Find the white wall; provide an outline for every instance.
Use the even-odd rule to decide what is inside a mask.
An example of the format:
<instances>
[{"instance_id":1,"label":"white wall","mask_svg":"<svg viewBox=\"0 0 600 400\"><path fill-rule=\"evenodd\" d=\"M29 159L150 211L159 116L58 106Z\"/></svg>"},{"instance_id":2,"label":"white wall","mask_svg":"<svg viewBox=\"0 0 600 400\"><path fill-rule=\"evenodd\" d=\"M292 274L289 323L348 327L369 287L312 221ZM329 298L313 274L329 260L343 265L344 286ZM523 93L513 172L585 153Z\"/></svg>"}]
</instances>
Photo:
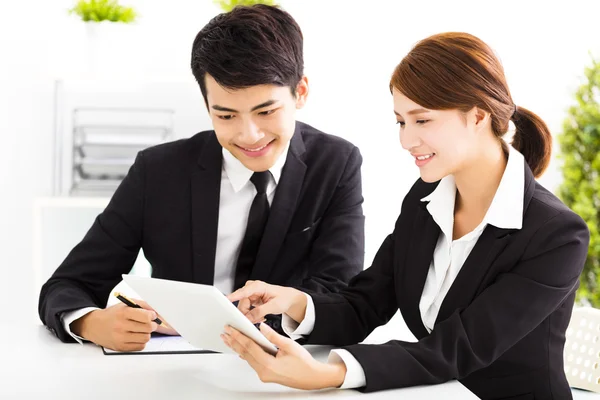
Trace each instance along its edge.
<instances>
[{"instance_id":1,"label":"white wall","mask_svg":"<svg viewBox=\"0 0 600 400\"><path fill-rule=\"evenodd\" d=\"M308 0L282 0L283 5L297 18L304 31L306 71L311 83L311 99L299 118L325 131L345 137L361 147L364 158L363 176L367 225L367 261L371 260L381 240L391 230L403 196L417 176L417 169L400 147L387 83L393 68L416 41L434 33L451 30L467 31L479 36L493 46L503 61L516 103L532 110L544 117L554 132L559 132L564 112L592 51L600 56L600 2L594 0L561 2L511 0L500 2L439 0L428 2L383 0L375 2ZM52 194L53 79L80 79L88 77L85 27L75 18L64 12L74 2L66 0L32 0L28 2L13 2L7 7L0 29L0 121L3 131L0 137L0 246L2 277L0 286L17 281L26 284L31 266L31 206L33 197ZM137 7L142 17L135 26L117 26L98 47L107 54L94 73L105 80L175 82L195 84L189 70L189 51L195 34L218 10L210 0L122 0ZM178 135L187 136L209 125L200 106ZM560 177L554 162L541 181L551 189L556 189Z\"/></svg>"}]
</instances>

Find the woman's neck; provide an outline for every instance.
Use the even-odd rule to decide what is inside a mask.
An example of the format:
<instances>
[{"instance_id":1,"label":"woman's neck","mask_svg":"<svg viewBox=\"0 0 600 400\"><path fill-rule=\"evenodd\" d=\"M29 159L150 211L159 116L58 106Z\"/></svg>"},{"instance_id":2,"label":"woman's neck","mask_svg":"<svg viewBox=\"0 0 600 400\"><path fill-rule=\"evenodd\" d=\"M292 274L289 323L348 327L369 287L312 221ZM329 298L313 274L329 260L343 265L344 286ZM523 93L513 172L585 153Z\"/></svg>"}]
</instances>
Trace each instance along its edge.
<instances>
[{"instance_id":1,"label":"woman's neck","mask_svg":"<svg viewBox=\"0 0 600 400\"><path fill-rule=\"evenodd\" d=\"M492 202L502 178L507 162L508 156L500 141L494 138L494 142L498 145L481 146L487 150L480 153L479 156L464 169L454 175L457 191L455 206L455 214L460 212L478 216L484 217Z\"/></svg>"}]
</instances>

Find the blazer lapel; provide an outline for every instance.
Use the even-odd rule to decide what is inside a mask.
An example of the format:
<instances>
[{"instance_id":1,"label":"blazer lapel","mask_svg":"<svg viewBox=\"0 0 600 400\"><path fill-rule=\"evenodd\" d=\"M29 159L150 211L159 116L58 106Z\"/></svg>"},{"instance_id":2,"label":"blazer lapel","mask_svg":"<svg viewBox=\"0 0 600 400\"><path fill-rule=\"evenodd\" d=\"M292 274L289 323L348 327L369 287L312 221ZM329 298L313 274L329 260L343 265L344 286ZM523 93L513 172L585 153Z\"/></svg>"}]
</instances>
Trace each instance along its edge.
<instances>
[{"instance_id":1,"label":"blazer lapel","mask_svg":"<svg viewBox=\"0 0 600 400\"><path fill-rule=\"evenodd\" d=\"M476 244L464 263L461 269L442 303L435 324L449 317L455 310L464 308L469 305L481 290L480 285L493 263L506 247L510 240L511 234L517 231L516 229L504 229L488 225L478 240ZM525 220L525 214L529 204L533 196L535 188L535 179L528 165L525 162L524 171L525 176L524 183L524 197L523 217Z\"/></svg>"},{"instance_id":2,"label":"blazer lapel","mask_svg":"<svg viewBox=\"0 0 600 400\"><path fill-rule=\"evenodd\" d=\"M420 314L419 305L430 265L440 233L440 228L426 209L427 202L420 202L413 225L410 243L405 262L396 278L397 295L400 309L408 327L418 339L426 336L428 332L424 325Z\"/></svg>"},{"instance_id":3,"label":"blazer lapel","mask_svg":"<svg viewBox=\"0 0 600 400\"><path fill-rule=\"evenodd\" d=\"M450 289L444 299L442 303L435 323L442 321L450 316L455 310L467 307L473 300L480 290L480 285L484 277L489 270L492 264L505 248L509 241L512 232L517 231L514 229L503 229L488 225L484 230L471 252L465 261Z\"/></svg>"},{"instance_id":4,"label":"blazer lapel","mask_svg":"<svg viewBox=\"0 0 600 400\"><path fill-rule=\"evenodd\" d=\"M307 166L303 160L305 146L298 125L291 140L286 161L276 191L270 211L269 217L259 249L254 267L250 277L251 280L267 280L273 267L282 244L288 231L302 189Z\"/></svg>"},{"instance_id":5,"label":"blazer lapel","mask_svg":"<svg viewBox=\"0 0 600 400\"><path fill-rule=\"evenodd\" d=\"M221 177L222 169L222 148L213 132L204 146L198 161L198 168L191 175L191 206L193 259L192 282L212 285L214 281L214 269L217 240Z\"/></svg>"}]
</instances>

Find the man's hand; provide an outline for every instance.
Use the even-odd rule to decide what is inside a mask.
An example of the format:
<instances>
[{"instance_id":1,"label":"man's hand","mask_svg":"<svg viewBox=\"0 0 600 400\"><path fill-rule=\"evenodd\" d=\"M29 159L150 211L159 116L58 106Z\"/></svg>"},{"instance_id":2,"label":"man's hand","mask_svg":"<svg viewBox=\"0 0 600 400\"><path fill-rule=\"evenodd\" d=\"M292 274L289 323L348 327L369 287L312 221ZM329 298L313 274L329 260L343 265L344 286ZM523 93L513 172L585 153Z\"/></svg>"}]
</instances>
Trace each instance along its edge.
<instances>
[{"instance_id":1,"label":"man's hand","mask_svg":"<svg viewBox=\"0 0 600 400\"><path fill-rule=\"evenodd\" d=\"M118 351L138 351L143 350L146 344L150 339L151 333L157 330L157 324L152 321L158 317L154 310L134 308L121 304L117 304L105 309L95 310L72 322L70 327L73 333L101 346ZM147 307L146 303L139 301L140 306Z\"/></svg>"},{"instance_id":2,"label":"man's hand","mask_svg":"<svg viewBox=\"0 0 600 400\"><path fill-rule=\"evenodd\" d=\"M171 327L165 319L159 314L158 315L158 319L159 317L162 322L162 324L157 326L156 332L159 333L167 335L177 336L179 335L177 331L172 327ZM136 303L146 310L155 311L153 308L148 305L145 301L141 300L135 300Z\"/></svg>"}]
</instances>

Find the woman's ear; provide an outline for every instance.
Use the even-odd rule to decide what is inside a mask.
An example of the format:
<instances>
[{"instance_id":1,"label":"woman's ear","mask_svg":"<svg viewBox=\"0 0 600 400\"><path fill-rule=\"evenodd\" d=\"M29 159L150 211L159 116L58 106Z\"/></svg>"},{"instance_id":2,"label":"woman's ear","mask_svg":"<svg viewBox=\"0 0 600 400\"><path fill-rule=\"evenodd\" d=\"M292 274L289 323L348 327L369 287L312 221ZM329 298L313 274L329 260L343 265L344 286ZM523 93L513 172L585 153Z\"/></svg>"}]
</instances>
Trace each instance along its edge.
<instances>
[{"instance_id":1,"label":"woman's ear","mask_svg":"<svg viewBox=\"0 0 600 400\"><path fill-rule=\"evenodd\" d=\"M482 129L488 125L490 121L491 117L490 113L480 108L475 106L468 113L468 121L472 123L477 131L478 130Z\"/></svg>"}]
</instances>

